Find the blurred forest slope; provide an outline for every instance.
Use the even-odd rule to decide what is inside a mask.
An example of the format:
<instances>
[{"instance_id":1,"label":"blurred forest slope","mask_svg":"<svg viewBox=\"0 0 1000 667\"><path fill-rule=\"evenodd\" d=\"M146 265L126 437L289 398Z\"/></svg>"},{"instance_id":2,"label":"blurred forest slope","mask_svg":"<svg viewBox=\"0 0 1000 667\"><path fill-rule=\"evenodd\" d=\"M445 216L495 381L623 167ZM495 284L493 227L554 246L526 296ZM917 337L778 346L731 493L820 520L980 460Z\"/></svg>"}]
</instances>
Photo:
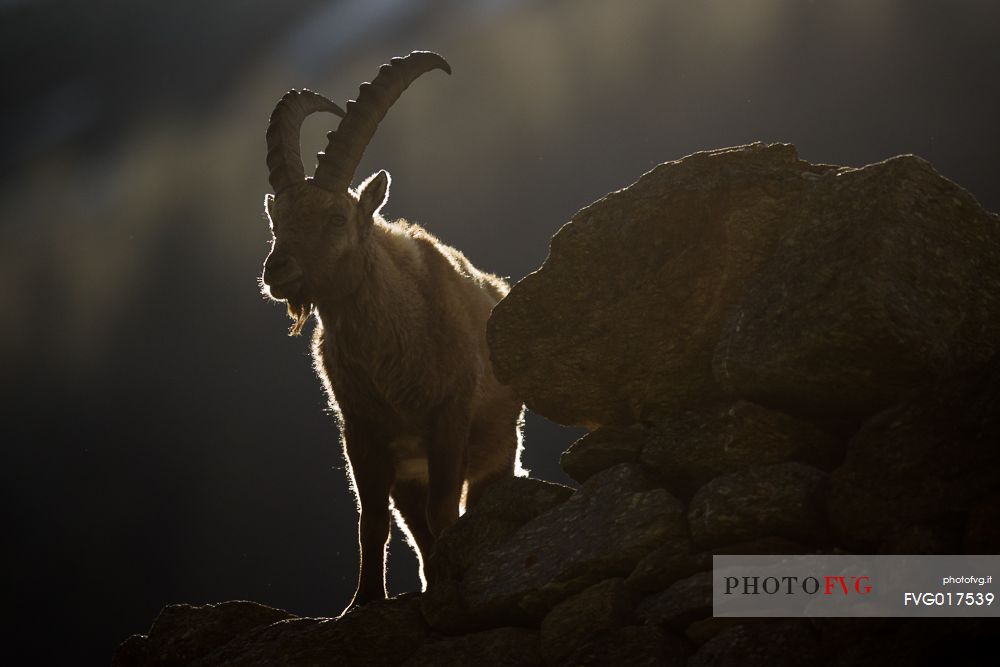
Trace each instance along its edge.
<instances>
[{"instance_id":1,"label":"blurred forest slope","mask_svg":"<svg viewBox=\"0 0 1000 667\"><path fill-rule=\"evenodd\" d=\"M450 60L455 75L428 75L403 95L369 148L357 177L385 167L395 178L386 214L419 221L482 268L518 279L542 263L550 235L580 207L632 181L656 164L700 150L760 140L793 142L807 161L859 165L912 151L972 192L990 210L1000 209L998 4L977 0L952 3L854 0L814 3L785 0L679 2L517 1L291 0L281 3L9 0L0 4L0 47L8 96L0 121L0 313L0 386L5 407L3 493L15 563L15 605L61 619L63 641L102 657L166 603L248 598L304 614L336 613L350 593L355 569L354 508L345 483L333 428L301 340L288 339L282 310L262 301L255 282L270 238L261 214L266 182L263 133L273 104L289 87L309 87L343 103L390 57L417 49L437 50ZM540 477L563 481L556 459L573 435L529 421L526 466ZM305 126L302 151L310 171L331 118L313 118ZM397 592L415 587L412 557L399 547L390 585Z\"/></svg>"}]
</instances>

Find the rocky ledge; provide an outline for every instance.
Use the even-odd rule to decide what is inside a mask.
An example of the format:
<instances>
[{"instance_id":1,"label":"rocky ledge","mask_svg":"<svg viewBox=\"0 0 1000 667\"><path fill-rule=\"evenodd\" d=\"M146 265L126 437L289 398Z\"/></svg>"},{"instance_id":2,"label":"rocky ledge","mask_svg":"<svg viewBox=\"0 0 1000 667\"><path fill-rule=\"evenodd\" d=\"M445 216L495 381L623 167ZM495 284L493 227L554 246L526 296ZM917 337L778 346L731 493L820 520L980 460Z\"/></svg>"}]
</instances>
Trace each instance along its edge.
<instances>
[{"instance_id":1,"label":"rocky ledge","mask_svg":"<svg viewBox=\"0 0 1000 667\"><path fill-rule=\"evenodd\" d=\"M302 618L250 602L167 606L147 634L131 637L117 650L114 665L660 665L937 664L971 656L996 641L997 623L947 619L725 619L711 617L712 554L825 553L998 553L1000 544L1000 219L918 157L903 156L858 169L805 163L790 145L754 145L698 154L656 167L634 184L583 209L555 235L547 262L517 285L494 312L488 331L496 371L535 411L560 423L584 425L592 431L563 453L562 467L582 485L576 490L530 478L500 481L440 541L430 562L431 588L357 609L339 619Z\"/></svg>"}]
</instances>

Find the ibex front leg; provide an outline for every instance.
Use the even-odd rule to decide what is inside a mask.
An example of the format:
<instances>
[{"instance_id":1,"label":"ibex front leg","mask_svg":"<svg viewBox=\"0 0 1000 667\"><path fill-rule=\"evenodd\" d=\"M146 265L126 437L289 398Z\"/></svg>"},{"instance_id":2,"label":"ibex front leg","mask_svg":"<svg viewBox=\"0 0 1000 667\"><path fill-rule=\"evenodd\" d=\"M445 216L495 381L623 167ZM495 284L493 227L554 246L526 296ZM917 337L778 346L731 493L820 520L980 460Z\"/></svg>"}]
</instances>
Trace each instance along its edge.
<instances>
[{"instance_id":1,"label":"ibex front leg","mask_svg":"<svg viewBox=\"0 0 1000 667\"><path fill-rule=\"evenodd\" d=\"M427 514L428 526L436 541L442 531L458 519L461 494L466 474L466 455L471 424L471 411L468 394L450 400L434 413L430 441L428 445L428 499Z\"/></svg>"},{"instance_id":2,"label":"ibex front leg","mask_svg":"<svg viewBox=\"0 0 1000 667\"><path fill-rule=\"evenodd\" d=\"M356 593L346 611L358 605L374 600L380 600L386 598L385 581L385 551L390 531L389 496L393 477L392 460L388 452L385 438L380 436L376 430L365 427L356 421L348 421L345 416L345 449L351 467L356 489L359 509L359 525L358 529L360 560L359 578Z\"/></svg>"}]
</instances>

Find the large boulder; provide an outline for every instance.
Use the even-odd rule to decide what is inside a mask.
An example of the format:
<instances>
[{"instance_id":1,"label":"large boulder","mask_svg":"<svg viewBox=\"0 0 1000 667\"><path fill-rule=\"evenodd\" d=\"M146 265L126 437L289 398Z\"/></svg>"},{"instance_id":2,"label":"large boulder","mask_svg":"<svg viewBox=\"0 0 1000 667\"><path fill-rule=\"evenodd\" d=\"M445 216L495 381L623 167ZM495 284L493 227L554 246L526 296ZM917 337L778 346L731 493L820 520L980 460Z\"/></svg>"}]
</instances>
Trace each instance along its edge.
<instances>
[{"instance_id":1,"label":"large boulder","mask_svg":"<svg viewBox=\"0 0 1000 667\"><path fill-rule=\"evenodd\" d=\"M651 552L640 561L626 579L626 584L634 590L642 592L653 592L663 590L678 580L711 568L711 555L704 552L692 552L690 540L686 538L669 541Z\"/></svg>"},{"instance_id":2,"label":"large boulder","mask_svg":"<svg viewBox=\"0 0 1000 667\"><path fill-rule=\"evenodd\" d=\"M477 505L467 512L437 540L430 564L431 569L443 571L453 567L463 572L483 553L500 545L525 523L564 502L573 494L573 489L563 485L527 477L509 477L491 484L483 494Z\"/></svg>"},{"instance_id":3,"label":"large boulder","mask_svg":"<svg viewBox=\"0 0 1000 667\"><path fill-rule=\"evenodd\" d=\"M737 625L723 631L703 645L689 662L689 667L794 667L800 665L818 665L826 662L817 634L806 620L797 619Z\"/></svg>"},{"instance_id":4,"label":"large boulder","mask_svg":"<svg viewBox=\"0 0 1000 667\"><path fill-rule=\"evenodd\" d=\"M692 622L712 615L713 576L711 571L703 571L677 581L664 591L645 598L640 602L635 613L644 623L677 629L682 629Z\"/></svg>"},{"instance_id":5,"label":"large boulder","mask_svg":"<svg viewBox=\"0 0 1000 667\"><path fill-rule=\"evenodd\" d=\"M677 635L668 633L655 626L644 625L640 626L625 626L592 635L568 657L559 663L559 667L605 667L609 665L626 665L630 667L683 667L693 651L689 642Z\"/></svg>"},{"instance_id":6,"label":"large boulder","mask_svg":"<svg viewBox=\"0 0 1000 667\"><path fill-rule=\"evenodd\" d=\"M632 185L583 208L554 237L544 266L518 283L496 307L487 327L494 369L500 380L513 386L530 408L559 423L588 426L628 425L732 396L816 418L832 425L852 424L892 403L916 379L950 374L988 359L1000 345L1000 219L982 209L970 195L910 155L859 169L810 164L799 159L792 145L755 145L696 154L655 168Z\"/></svg>"},{"instance_id":7,"label":"large boulder","mask_svg":"<svg viewBox=\"0 0 1000 667\"><path fill-rule=\"evenodd\" d=\"M249 602L237 601L199 607L172 605L162 611L147 637L130 638L117 652L113 661L114 667L251 667L334 664L346 667L368 665L397 665L410 657L425 640L428 630L419 612L419 597L411 594L358 607L339 618L304 618Z\"/></svg>"},{"instance_id":8,"label":"large boulder","mask_svg":"<svg viewBox=\"0 0 1000 667\"><path fill-rule=\"evenodd\" d=\"M916 384L932 378L943 378L986 363L1000 348L1000 217L986 212L968 192L938 174L928 163L914 156L902 156L860 169L840 169L807 179L813 184L798 203L796 220L728 316L713 362L717 378L727 390L766 405L776 405L829 423L855 423L894 403Z\"/></svg>"},{"instance_id":9,"label":"large boulder","mask_svg":"<svg viewBox=\"0 0 1000 667\"><path fill-rule=\"evenodd\" d=\"M697 491L689 506L688 517L694 547L706 549L736 542L774 536L811 543L829 540L826 504L828 489L828 474L799 462L749 467L742 471L716 478Z\"/></svg>"},{"instance_id":10,"label":"large boulder","mask_svg":"<svg viewBox=\"0 0 1000 667\"><path fill-rule=\"evenodd\" d=\"M163 608L153 623L148 634L131 636L117 650L112 661L113 667L165 667L186 665L230 642L244 640L254 631L278 622L296 617L288 612L249 601L229 601L199 606L183 604L169 605Z\"/></svg>"},{"instance_id":11,"label":"large boulder","mask_svg":"<svg viewBox=\"0 0 1000 667\"><path fill-rule=\"evenodd\" d=\"M936 667L940 665L967 665L990 664L989 658L995 651L998 635L996 618L856 618L813 618L812 625L818 632L822 654L830 667L881 667L885 665L901 665L927 667ZM692 661L691 665L743 665L748 663L741 661L725 662L710 654L710 660L699 663ZM772 642L765 637L757 636L756 643ZM756 664L776 664L767 661ZM739 654L735 651L731 654L736 658Z\"/></svg>"},{"instance_id":12,"label":"large boulder","mask_svg":"<svg viewBox=\"0 0 1000 667\"><path fill-rule=\"evenodd\" d=\"M585 435L570 446L560 457L560 467L577 482L583 483L594 474L621 463L630 463L637 460L647 434L640 424L629 427L608 426L600 428Z\"/></svg>"},{"instance_id":13,"label":"large boulder","mask_svg":"<svg viewBox=\"0 0 1000 667\"><path fill-rule=\"evenodd\" d=\"M797 461L828 469L843 458L845 447L833 437L809 423L743 400L737 400L694 410L684 411L663 419L651 430L642 448L639 458L668 489L684 498L689 498L696 490L716 477L739 471L751 466Z\"/></svg>"},{"instance_id":14,"label":"large boulder","mask_svg":"<svg viewBox=\"0 0 1000 667\"><path fill-rule=\"evenodd\" d=\"M440 536L426 566L431 583L422 598L422 612L430 624L437 629L447 631L477 627L467 609L461 591L462 582L468 569L492 550L499 548L527 522L562 503L572 495L573 490L568 487L532 478L512 477L495 482L486 489L478 504L467 512L451 527ZM483 627L488 627L491 623L479 623Z\"/></svg>"},{"instance_id":15,"label":"large boulder","mask_svg":"<svg viewBox=\"0 0 1000 667\"><path fill-rule=\"evenodd\" d=\"M706 551L692 551L690 540L678 540L670 542L655 550L642 559L626 580L626 584L635 591L646 592L662 591L675 582L698 572L712 569L713 555L756 554L797 554L808 553L810 549L784 538L768 536L745 542L739 542L716 547Z\"/></svg>"},{"instance_id":16,"label":"large boulder","mask_svg":"<svg viewBox=\"0 0 1000 667\"><path fill-rule=\"evenodd\" d=\"M981 554L993 554L1000 553L1000 495L995 495L977 504L971 509L965 528L963 538L963 549L960 553Z\"/></svg>"},{"instance_id":17,"label":"large boulder","mask_svg":"<svg viewBox=\"0 0 1000 667\"><path fill-rule=\"evenodd\" d=\"M231 642L193 663L191 667L261 667L277 665L315 665L335 663L344 667L398 664L414 653L426 639L428 629L420 614L418 596L410 594L391 599L372 602L356 608L336 619L296 618L270 625L243 641Z\"/></svg>"},{"instance_id":18,"label":"large boulder","mask_svg":"<svg viewBox=\"0 0 1000 667\"><path fill-rule=\"evenodd\" d=\"M598 634L631 624L634 620L633 609L638 599L625 585L622 578L611 578L594 585L556 605L541 622L541 652L547 662L556 663L565 659L581 646Z\"/></svg>"},{"instance_id":19,"label":"large boulder","mask_svg":"<svg viewBox=\"0 0 1000 667\"><path fill-rule=\"evenodd\" d=\"M521 623L538 620L560 601L606 578L627 576L644 556L667 541L687 537L683 505L665 490L655 487L635 464L621 464L593 476L565 502L529 521L500 545L479 557L463 574L459 585L465 625Z\"/></svg>"},{"instance_id":20,"label":"large boulder","mask_svg":"<svg viewBox=\"0 0 1000 667\"><path fill-rule=\"evenodd\" d=\"M999 359L991 365L959 376L945 383L937 383L914 391L898 405L870 419L850 442L846 461L831 476L830 517L839 534L851 544L872 545L892 529L919 523L947 520L973 510L980 516L983 502L1000 491L1000 363ZM980 538L995 543L998 530L994 525Z\"/></svg>"},{"instance_id":21,"label":"large boulder","mask_svg":"<svg viewBox=\"0 0 1000 667\"><path fill-rule=\"evenodd\" d=\"M543 664L539 649L538 631L525 628L505 627L453 637L444 636L424 643L401 667L465 667L472 665L479 667L530 667Z\"/></svg>"}]
</instances>

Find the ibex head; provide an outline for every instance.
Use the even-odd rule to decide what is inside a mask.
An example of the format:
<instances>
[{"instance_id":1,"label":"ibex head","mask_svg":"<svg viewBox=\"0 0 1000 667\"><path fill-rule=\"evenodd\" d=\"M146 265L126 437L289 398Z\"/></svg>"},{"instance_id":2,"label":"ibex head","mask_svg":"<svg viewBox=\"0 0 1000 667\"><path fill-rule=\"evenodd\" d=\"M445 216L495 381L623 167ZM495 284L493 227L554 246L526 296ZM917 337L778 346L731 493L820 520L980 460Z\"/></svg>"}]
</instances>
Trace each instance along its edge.
<instances>
[{"instance_id":1,"label":"ibex head","mask_svg":"<svg viewBox=\"0 0 1000 667\"><path fill-rule=\"evenodd\" d=\"M356 170L366 148L389 108L418 76L435 68L451 73L449 64L439 55L428 52L415 52L382 66L373 82L362 84L356 101L348 101L346 113L330 100L309 90L288 92L276 105L267 128L267 164L274 195L267 195L265 204L273 238L272 248L265 261L261 280L264 293L275 300L286 301L293 323L291 334L299 334L317 300L334 301L355 293L362 279L367 239L377 213L387 199L390 177L384 170L372 175L355 192L350 187ZM318 165L313 178L306 179L300 155L299 138L301 125L305 118L316 111L332 112L342 118L337 129L328 133L327 149L318 155Z\"/></svg>"}]
</instances>

